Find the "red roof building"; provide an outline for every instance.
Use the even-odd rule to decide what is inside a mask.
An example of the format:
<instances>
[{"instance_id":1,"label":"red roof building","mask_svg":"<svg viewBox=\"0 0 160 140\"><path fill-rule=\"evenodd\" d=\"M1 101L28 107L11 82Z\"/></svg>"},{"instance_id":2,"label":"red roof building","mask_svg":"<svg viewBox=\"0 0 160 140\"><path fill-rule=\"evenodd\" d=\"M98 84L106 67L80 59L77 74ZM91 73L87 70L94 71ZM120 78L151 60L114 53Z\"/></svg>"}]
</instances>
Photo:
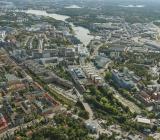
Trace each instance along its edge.
<instances>
[{"instance_id":1,"label":"red roof building","mask_svg":"<svg viewBox=\"0 0 160 140\"><path fill-rule=\"evenodd\" d=\"M0 133L4 131L8 128L8 126L7 122L2 113L0 113Z\"/></svg>"}]
</instances>

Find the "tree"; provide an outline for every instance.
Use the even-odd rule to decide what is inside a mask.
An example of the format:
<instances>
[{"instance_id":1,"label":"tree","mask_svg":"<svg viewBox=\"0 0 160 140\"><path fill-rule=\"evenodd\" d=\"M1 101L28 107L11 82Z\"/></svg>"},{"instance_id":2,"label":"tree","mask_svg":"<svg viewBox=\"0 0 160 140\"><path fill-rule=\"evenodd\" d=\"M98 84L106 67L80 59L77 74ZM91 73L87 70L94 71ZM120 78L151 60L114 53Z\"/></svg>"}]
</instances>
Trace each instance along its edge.
<instances>
[{"instance_id":1,"label":"tree","mask_svg":"<svg viewBox=\"0 0 160 140\"><path fill-rule=\"evenodd\" d=\"M155 140L153 137L149 136L145 139L148 140Z\"/></svg>"},{"instance_id":2,"label":"tree","mask_svg":"<svg viewBox=\"0 0 160 140\"><path fill-rule=\"evenodd\" d=\"M160 83L160 75L158 80L157 81L159 85Z\"/></svg>"},{"instance_id":3,"label":"tree","mask_svg":"<svg viewBox=\"0 0 160 140\"><path fill-rule=\"evenodd\" d=\"M112 77L112 73L110 72L106 72L105 77L106 82L107 81L111 79Z\"/></svg>"},{"instance_id":4,"label":"tree","mask_svg":"<svg viewBox=\"0 0 160 140\"><path fill-rule=\"evenodd\" d=\"M89 113L87 111L83 110L81 112L80 110L78 114L79 116L80 117L81 117L87 120L88 118L89 120Z\"/></svg>"}]
</instances>

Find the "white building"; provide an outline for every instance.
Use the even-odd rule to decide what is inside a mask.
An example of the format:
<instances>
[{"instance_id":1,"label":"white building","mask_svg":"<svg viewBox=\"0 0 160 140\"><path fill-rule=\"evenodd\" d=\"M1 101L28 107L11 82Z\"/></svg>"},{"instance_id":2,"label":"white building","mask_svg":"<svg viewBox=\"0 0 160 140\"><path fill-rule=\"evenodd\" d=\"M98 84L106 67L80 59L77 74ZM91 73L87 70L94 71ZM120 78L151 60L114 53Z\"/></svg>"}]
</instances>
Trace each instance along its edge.
<instances>
[{"instance_id":1,"label":"white building","mask_svg":"<svg viewBox=\"0 0 160 140\"><path fill-rule=\"evenodd\" d=\"M0 30L0 41L4 41L4 40L6 36L6 31L2 30L1 32Z\"/></svg>"}]
</instances>

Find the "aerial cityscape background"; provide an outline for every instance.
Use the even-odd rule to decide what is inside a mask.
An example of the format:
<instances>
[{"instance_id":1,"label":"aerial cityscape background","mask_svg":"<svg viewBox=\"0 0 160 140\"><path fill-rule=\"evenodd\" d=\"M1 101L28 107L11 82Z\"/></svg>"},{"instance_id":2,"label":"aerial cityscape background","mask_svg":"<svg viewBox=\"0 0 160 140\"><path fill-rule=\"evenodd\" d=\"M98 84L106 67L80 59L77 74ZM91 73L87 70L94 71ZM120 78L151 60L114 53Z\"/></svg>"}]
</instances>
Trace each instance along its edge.
<instances>
[{"instance_id":1,"label":"aerial cityscape background","mask_svg":"<svg viewBox=\"0 0 160 140\"><path fill-rule=\"evenodd\" d=\"M160 0L0 0L0 139L5 140L160 140Z\"/></svg>"}]
</instances>

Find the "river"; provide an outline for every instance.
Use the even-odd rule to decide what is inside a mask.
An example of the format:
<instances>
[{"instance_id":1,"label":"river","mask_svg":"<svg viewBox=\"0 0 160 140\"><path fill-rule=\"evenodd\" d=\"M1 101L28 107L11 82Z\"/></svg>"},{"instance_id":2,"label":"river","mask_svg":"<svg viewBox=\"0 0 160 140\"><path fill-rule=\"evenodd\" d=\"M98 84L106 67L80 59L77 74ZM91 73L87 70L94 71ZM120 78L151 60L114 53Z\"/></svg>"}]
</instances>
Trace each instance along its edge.
<instances>
[{"instance_id":1,"label":"river","mask_svg":"<svg viewBox=\"0 0 160 140\"><path fill-rule=\"evenodd\" d=\"M74 31L75 35L83 44L83 45L87 46L89 43L94 37L95 36L90 35L90 31L89 30L85 28L80 26L76 26L72 23L69 23L72 27ZM53 18L57 20L66 21L66 19L70 18L69 16L57 14L47 13L46 11L36 10L29 10L25 11L25 13L32 14L40 16L45 16Z\"/></svg>"}]
</instances>

